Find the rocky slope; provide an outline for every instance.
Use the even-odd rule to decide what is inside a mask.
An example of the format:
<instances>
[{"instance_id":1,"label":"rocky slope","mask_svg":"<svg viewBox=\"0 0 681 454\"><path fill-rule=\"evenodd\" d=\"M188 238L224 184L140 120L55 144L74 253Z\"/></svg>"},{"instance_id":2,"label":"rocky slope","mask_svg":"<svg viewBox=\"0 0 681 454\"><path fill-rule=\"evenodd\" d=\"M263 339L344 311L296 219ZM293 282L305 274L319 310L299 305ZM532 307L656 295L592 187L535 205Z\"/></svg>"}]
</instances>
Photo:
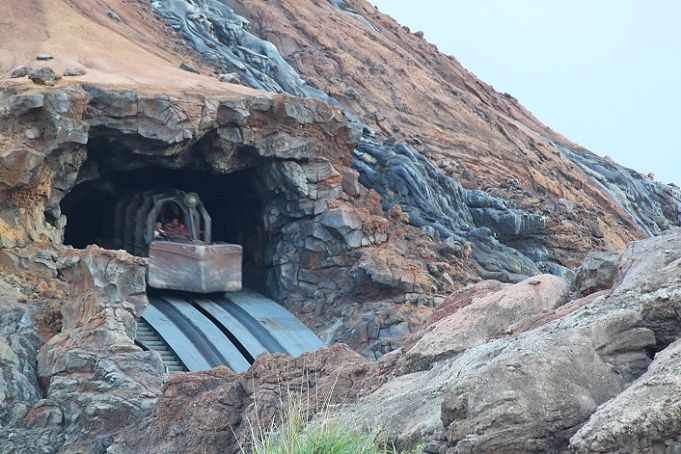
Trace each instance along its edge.
<instances>
[{"instance_id":1,"label":"rocky slope","mask_svg":"<svg viewBox=\"0 0 681 454\"><path fill-rule=\"evenodd\" d=\"M422 33L412 33L362 0L318 2L244 0L224 2L249 20L255 34L275 44L283 56L308 82L336 99L347 111L378 132L382 138L401 141L428 157L447 174L466 184L503 197L532 212L547 215L547 234L542 236L550 261L574 267L587 250L597 247L619 248L642 233L648 236L671 224L678 225L678 192L588 152L541 124L510 95L498 93L463 68L453 57L445 56L423 39Z\"/></svg>"},{"instance_id":2,"label":"rocky slope","mask_svg":"<svg viewBox=\"0 0 681 454\"><path fill-rule=\"evenodd\" d=\"M679 334L679 230L680 191L592 154L545 127L509 95L497 93L435 48L362 1L281 1L9 0L0 3L0 34L9 45L0 47L0 437L0 452L233 452L249 430L247 421L276 418L286 390L329 396L333 404L348 404L343 413L370 426L379 418L391 442L406 449L425 442L427 452L552 452L674 452L678 450L674 362ZM214 218L216 239L244 245L246 283L285 304L329 342L343 341L360 355L341 345L297 359L266 355L241 376L226 369L168 376L159 357L134 345L135 318L145 309L144 259L90 245L107 246L113 205L127 189L157 183L199 192ZM591 257L574 273L591 249L607 249Z\"/></svg>"}]
</instances>

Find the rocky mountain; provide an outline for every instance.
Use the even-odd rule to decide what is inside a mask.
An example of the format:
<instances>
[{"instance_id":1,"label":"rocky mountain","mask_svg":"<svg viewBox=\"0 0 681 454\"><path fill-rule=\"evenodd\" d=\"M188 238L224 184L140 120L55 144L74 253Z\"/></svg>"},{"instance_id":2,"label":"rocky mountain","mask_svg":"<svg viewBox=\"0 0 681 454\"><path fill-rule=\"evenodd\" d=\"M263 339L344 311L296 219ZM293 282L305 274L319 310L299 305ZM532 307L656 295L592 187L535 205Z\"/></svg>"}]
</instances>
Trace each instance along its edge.
<instances>
[{"instance_id":1,"label":"rocky mountain","mask_svg":"<svg viewBox=\"0 0 681 454\"><path fill-rule=\"evenodd\" d=\"M583 149L539 122L510 95L498 93L422 38L362 1L325 0L4 0L0 6L0 176L0 441L0 452L236 452L253 418L276 416L286 394L304 379L308 389L344 406L340 416L372 427L378 417L390 442L404 450L423 444L427 453L500 452L678 452L678 380L674 373L678 334L680 191ZM214 218L215 239L244 245L244 283L284 304L328 343L346 343L299 358L263 354L249 370L238 375L226 368L169 375L158 355L135 346L136 319L146 307L145 259L107 248L114 208L125 190L161 183L199 193Z\"/></svg>"}]
</instances>

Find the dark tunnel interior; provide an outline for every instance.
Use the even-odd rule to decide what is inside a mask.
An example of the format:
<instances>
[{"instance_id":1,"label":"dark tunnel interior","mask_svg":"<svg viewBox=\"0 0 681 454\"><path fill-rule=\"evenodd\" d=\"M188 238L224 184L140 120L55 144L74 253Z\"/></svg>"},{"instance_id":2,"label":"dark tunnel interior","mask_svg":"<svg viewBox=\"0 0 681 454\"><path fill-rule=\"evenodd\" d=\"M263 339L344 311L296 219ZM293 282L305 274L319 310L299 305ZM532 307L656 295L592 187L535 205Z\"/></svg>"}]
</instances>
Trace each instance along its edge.
<instances>
[{"instance_id":1,"label":"dark tunnel interior","mask_svg":"<svg viewBox=\"0 0 681 454\"><path fill-rule=\"evenodd\" d=\"M263 256L267 241L261 223L261 199L253 187L253 172L248 170L222 175L215 175L204 172L187 170L173 170L157 167L146 167L130 171L103 170L99 164L99 177L76 185L73 189L61 202L61 211L68 218L63 243L78 248L84 248L93 243L106 248L113 248L112 238L116 203L127 191L147 186L162 185L198 194L212 219L213 242L224 242L238 244L243 247L243 286L265 293Z\"/></svg>"}]
</instances>

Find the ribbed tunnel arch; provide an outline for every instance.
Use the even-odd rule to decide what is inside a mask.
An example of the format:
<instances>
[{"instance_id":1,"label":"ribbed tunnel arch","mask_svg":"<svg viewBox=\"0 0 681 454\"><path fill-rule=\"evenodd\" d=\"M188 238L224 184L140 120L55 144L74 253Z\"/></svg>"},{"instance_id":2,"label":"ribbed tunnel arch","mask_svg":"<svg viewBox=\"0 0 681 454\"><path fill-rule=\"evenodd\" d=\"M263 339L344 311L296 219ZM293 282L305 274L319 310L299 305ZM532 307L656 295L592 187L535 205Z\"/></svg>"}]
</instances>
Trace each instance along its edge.
<instances>
[{"instance_id":1,"label":"ribbed tunnel arch","mask_svg":"<svg viewBox=\"0 0 681 454\"><path fill-rule=\"evenodd\" d=\"M255 174L254 170L245 170L223 175L217 175L195 170L176 170L157 167L144 167L132 171L106 170L95 173L98 177L78 183L61 202L61 211L68 218L64 234L64 243L81 249L93 244L112 249L114 218L116 204L127 191L148 186L167 186L187 192L196 192L200 197L212 219L212 241L239 244L244 248L244 285L259 291L266 291L262 285L264 270L263 253L268 241L261 224L262 215L263 193L256 190ZM169 202L170 212L175 212Z\"/></svg>"}]
</instances>

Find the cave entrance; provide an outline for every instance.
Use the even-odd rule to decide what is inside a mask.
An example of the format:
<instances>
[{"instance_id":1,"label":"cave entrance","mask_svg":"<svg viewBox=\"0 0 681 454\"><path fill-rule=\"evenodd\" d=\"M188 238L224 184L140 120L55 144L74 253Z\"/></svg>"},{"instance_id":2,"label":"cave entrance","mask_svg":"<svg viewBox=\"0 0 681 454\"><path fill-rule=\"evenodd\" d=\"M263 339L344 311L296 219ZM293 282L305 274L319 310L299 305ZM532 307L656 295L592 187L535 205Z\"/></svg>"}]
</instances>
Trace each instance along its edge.
<instances>
[{"instance_id":1,"label":"cave entrance","mask_svg":"<svg viewBox=\"0 0 681 454\"><path fill-rule=\"evenodd\" d=\"M212 219L212 241L238 244L243 247L243 286L264 293L264 250L268 242L262 223L262 195L256 189L253 170L246 170L224 175L215 175L204 172L188 170L173 170L156 167L147 167L131 171L99 170L96 178L77 184L61 202L61 211L68 218L64 234L64 244L83 249L92 243L108 249L114 248L113 234L116 204L126 192L134 189L152 186L166 186L184 191L197 193ZM170 222L176 217L180 224L184 221L170 201L163 216Z\"/></svg>"}]
</instances>

